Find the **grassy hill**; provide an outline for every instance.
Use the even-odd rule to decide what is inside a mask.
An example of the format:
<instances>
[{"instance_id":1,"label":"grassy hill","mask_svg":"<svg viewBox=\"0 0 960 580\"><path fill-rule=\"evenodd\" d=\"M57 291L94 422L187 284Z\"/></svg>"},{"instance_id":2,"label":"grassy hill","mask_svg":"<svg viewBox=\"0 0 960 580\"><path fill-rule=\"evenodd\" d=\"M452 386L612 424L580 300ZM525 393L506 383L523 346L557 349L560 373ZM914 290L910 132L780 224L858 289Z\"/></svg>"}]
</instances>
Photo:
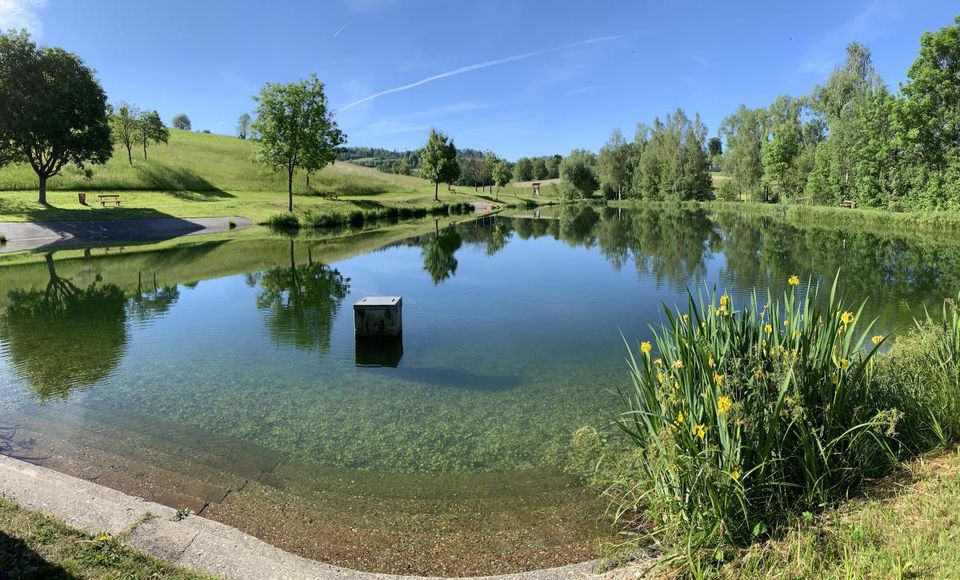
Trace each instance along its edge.
<instances>
[{"instance_id":1,"label":"grassy hill","mask_svg":"<svg viewBox=\"0 0 960 580\"><path fill-rule=\"evenodd\" d=\"M171 216L182 217L241 216L261 222L286 209L286 176L252 162L253 143L230 137L172 130L169 144L148 148L148 159L144 160L142 151L135 150L133 164L128 163L125 150L119 149L106 165L93 167L92 178L72 166L48 183L49 207L40 206L36 201L37 178L29 166L13 166L0 169L0 221L62 220L69 219L114 219ZM309 188L304 174L295 179L295 204L298 211L336 212L387 207L428 208L433 205L433 185L419 178L389 174L349 163L339 162L311 176ZM441 186L441 203L490 200L489 194L478 194L471 188L461 188L454 193ZM532 191L521 188L506 188L499 197L507 203L519 203L532 198ZM104 208L96 201L98 193L119 193L123 202L120 208ZM78 202L78 192L87 192L87 207Z\"/></svg>"}]
</instances>

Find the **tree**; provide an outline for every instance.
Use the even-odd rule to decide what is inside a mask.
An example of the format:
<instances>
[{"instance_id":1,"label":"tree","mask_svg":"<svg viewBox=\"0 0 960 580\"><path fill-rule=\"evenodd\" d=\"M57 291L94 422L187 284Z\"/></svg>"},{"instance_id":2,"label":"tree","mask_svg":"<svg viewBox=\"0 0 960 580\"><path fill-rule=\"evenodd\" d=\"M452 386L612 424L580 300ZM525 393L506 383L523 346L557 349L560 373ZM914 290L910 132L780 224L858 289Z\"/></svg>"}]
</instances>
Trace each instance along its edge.
<instances>
[{"instance_id":1,"label":"tree","mask_svg":"<svg viewBox=\"0 0 960 580\"><path fill-rule=\"evenodd\" d=\"M908 143L917 151L923 162L931 165L938 169L943 169L948 158L960 150L960 15L955 20L956 24L922 36L920 53L907 73L908 81L902 86L903 103L898 116Z\"/></svg>"},{"instance_id":2,"label":"tree","mask_svg":"<svg viewBox=\"0 0 960 580\"><path fill-rule=\"evenodd\" d=\"M139 140L137 136L140 112L135 106L125 103L121 103L113 112L110 116L110 126L114 142L124 147L128 154L128 161L132 166L132 147Z\"/></svg>"},{"instance_id":3,"label":"tree","mask_svg":"<svg viewBox=\"0 0 960 580\"><path fill-rule=\"evenodd\" d=\"M618 199L622 200L625 187L630 183L631 178L630 155L630 145L624 139L620 130L616 128L605 145L601 148L598 159L598 169L600 181L605 191L611 191L616 193Z\"/></svg>"},{"instance_id":4,"label":"tree","mask_svg":"<svg viewBox=\"0 0 960 580\"><path fill-rule=\"evenodd\" d=\"M740 105L735 113L724 120L720 128L720 134L725 140L723 163L724 170L731 178L731 185L739 198L760 193L763 170L761 149L766 133L764 127L765 113L761 110L748 109L745 105Z\"/></svg>"},{"instance_id":5,"label":"tree","mask_svg":"<svg viewBox=\"0 0 960 580\"><path fill-rule=\"evenodd\" d=\"M500 188L504 187L510 183L511 179L511 170L508 162L504 159L500 158L496 158L492 170L492 175L493 181L497 188L497 194L499 194Z\"/></svg>"},{"instance_id":6,"label":"tree","mask_svg":"<svg viewBox=\"0 0 960 580\"><path fill-rule=\"evenodd\" d=\"M329 109L323 85L314 74L307 80L289 84L267 83L255 99L258 103L257 120L251 124L260 137L256 144L255 160L277 171L285 170L288 178L288 210L293 212L293 183L296 170L303 169L309 173L318 171L336 159L337 147L345 142L345 136L340 130Z\"/></svg>"},{"instance_id":7,"label":"tree","mask_svg":"<svg viewBox=\"0 0 960 580\"><path fill-rule=\"evenodd\" d=\"M176 129L188 131L192 130L192 124L190 118L185 114L181 113L173 117L172 122L172 126Z\"/></svg>"},{"instance_id":8,"label":"tree","mask_svg":"<svg viewBox=\"0 0 960 580\"><path fill-rule=\"evenodd\" d=\"M147 160L147 148L150 142L158 144L169 142L169 131L163 122L157 111L150 112L141 114L136 125L136 136L143 149L144 159Z\"/></svg>"},{"instance_id":9,"label":"tree","mask_svg":"<svg viewBox=\"0 0 960 580\"><path fill-rule=\"evenodd\" d=\"M712 157L718 157L722 155L723 151L722 142L719 137L711 137L708 141L707 146L708 150L708 154Z\"/></svg>"},{"instance_id":10,"label":"tree","mask_svg":"<svg viewBox=\"0 0 960 580\"><path fill-rule=\"evenodd\" d=\"M562 180L574 189L575 193L583 197L591 197L600 185L596 175L596 157L592 152L585 150L573 150L560 164L559 172Z\"/></svg>"},{"instance_id":11,"label":"tree","mask_svg":"<svg viewBox=\"0 0 960 580\"><path fill-rule=\"evenodd\" d=\"M533 178L537 180L544 180L549 178L550 174L547 164L546 159L540 156L533 161Z\"/></svg>"},{"instance_id":12,"label":"tree","mask_svg":"<svg viewBox=\"0 0 960 580\"><path fill-rule=\"evenodd\" d=\"M251 117L248 113L244 113L240 115L237 124L237 133L239 138L244 140L248 138L251 121Z\"/></svg>"},{"instance_id":13,"label":"tree","mask_svg":"<svg viewBox=\"0 0 960 580\"><path fill-rule=\"evenodd\" d=\"M58 48L48 47L38 48L26 32L0 34L0 160L0 166L12 163L29 163L39 178L38 203L46 204L47 179L58 174L66 164L72 163L82 168L85 163L104 164L113 153L105 93L89 68L75 55Z\"/></svg>"},{"instance_id":14,"label":"tree","mask_svg":"<svg viewBox=\"0 0 960 580\"><path fill-rule=\"evenodd\" d=\"M562 164L563 157L559 155L553 155L545 160L545 164L548 169L548 174L547 179L556 179L560 177L560 173L559 169L561 162Z\"/></svg>"},{"instance_id":15,"label":"tree","mask_svg":"<svg viewBox=\"0 0 960 580\"><path fill-rule=\"evenodd\" d=\"M534 162L529 158L523 157L518 160L514 166L514 175L515 181L520 182L531 181L534 177Z\"/></svg>"},{"instance_id":16,"label":"tree","mask_svg":"<svg viewBox=\"0 0 960 580\"><path fill-rule=\"evenodd\" d=\"M420 176L435 184L435 201L439 202L439 183L451 183L457 180L460 174L460 166L457 160L457 152L454 143L445 135L432 128L427 142L420 155Z\"/></svg>"}]
</instances>

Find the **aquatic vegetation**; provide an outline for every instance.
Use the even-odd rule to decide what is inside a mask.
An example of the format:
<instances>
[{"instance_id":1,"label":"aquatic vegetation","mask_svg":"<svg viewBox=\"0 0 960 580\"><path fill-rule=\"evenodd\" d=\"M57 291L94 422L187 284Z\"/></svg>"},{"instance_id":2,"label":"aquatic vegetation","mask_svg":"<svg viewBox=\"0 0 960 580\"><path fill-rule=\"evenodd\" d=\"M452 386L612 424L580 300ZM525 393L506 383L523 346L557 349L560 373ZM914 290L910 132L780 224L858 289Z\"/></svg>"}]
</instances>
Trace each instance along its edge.
<instances>
[{"instance_id":1,"label":"aquatic vegetation","mask_svg":"<svg viewBox=\"0 0 960 580\"><path fill-rule=\"evenodd\" d=\"M636 460L625 464L635 472L605 475L618 500L617 513L626 524L628 514L640 514L647 527L695 563L704 557L724 559L719 547L744 545L769 535L802 512L815 512L848 497L869 479L889 473L901 458L959 440L960 427L960 316L951 300L945 305L940 322L928 314L909 335L899 340L889 354L878 354L886 339L881 335L871 335L872 323L862 317L863 307L849 310L837 293L836 280L825 302L820 300L818 287L801 288L793 275L782 298L760 300L756 294L744 305L734 304L732 297L689 299L687 316L667 309L663 326L653 332L654 349L646 340L629 360L630 384L619 391L626 409L616 423L636 447ZM678 361L667 367L658 359Z\"/></svg>"}]
</instances>

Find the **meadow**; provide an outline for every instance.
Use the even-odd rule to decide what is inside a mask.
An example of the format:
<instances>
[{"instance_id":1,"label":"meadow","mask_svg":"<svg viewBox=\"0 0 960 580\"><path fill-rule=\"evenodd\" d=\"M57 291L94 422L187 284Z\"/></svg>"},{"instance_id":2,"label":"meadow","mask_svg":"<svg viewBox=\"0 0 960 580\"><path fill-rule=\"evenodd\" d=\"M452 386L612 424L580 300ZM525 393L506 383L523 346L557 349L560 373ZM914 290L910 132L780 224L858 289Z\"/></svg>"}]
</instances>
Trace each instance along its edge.
<instances>
[{"instance_id":1,"label":"meadow","mask_svg":"<svg viewBox=\"0 0 960 580\"><path fill-rule=\"evenodd\" d=\"M136 151L132 165L127 162L125 153L118 150L106 165L89 167L91 174L71 166L49 182L49 207L36 204L37 179L31 168L23 165L0 168L0 221L40 221L174 217L243 216L261 224L286 209L286 177L252 161L254 143L236 138L171 129L170 143L149 147L145 161L141 151ZM338 162L310 176L309 187L305 173L295 179L295 210L301 214L348 214L356 210L369 211L387 208L428 210L435 207L433 185L418 177L390 174L348 163ZM467 187L440 188L440 205L486 202L498 205L521 205L547 203L552 200L549 188L544 188L543 197L534 198L530 187L506 187L498 194ZM97 194L121 194L121 207L102 207L97 201ZM78 192L87 193L87 206L78 202Z\"/></svg>"}]
</instances>

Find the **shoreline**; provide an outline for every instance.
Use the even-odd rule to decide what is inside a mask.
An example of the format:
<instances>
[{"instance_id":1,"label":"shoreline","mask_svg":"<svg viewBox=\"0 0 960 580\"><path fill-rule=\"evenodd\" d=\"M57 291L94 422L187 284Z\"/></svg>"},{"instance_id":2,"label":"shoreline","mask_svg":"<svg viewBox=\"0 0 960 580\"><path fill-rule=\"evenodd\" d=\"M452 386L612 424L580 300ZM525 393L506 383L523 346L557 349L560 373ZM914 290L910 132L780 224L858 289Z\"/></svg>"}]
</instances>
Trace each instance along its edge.
<instances>
[{"instance_id":1,"label":"shoreline","mask_svg":"<svg viewBox=\"0 0 960 580\"><path fill-rule=\"evenodd\" d=\"M406 576L357 571L304 558L282 550L225 524L196 515L181 517L175 509L21 460L0 455L0 493L21 507L57 517L72 527L91 533L108 533L122 538L126 544L169 563L225 578L337 578L345 580L379 580L437 578L433 576ZM476 579L517 580L544 580L556 578L622 578L630 571L623 569L603 574L594 573L599 561L595 560L546 569L492 576L473 576Z\"/></svg>"},{"instance_id":2,"label":"shoreline","mask_svg":"<svg viewBox=\"0 0 960 580\"><path fill-rule=\"evenodd\" d=\"M0 248L0 253L42 250L58 250L99 243L128 243L162 241L185 236L218 233L249 228L254 225L251 220L236 216L210 218L157 218L139 219L37 222L0 222L0 234L7 240Z\"/></svg>"}]
</instances>

